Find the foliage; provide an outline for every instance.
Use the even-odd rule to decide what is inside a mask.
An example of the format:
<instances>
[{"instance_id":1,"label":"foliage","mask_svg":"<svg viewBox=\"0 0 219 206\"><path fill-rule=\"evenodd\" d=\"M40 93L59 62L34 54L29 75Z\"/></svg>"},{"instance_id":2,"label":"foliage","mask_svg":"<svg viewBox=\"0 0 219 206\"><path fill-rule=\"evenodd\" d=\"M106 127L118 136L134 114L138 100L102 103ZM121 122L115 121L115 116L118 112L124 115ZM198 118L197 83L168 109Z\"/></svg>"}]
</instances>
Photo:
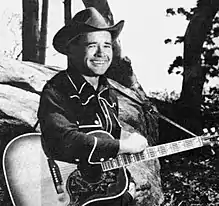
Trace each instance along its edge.
<instances>
[{"instance_id":1,"label":"foliage","mask_svg":"<svg viewBox=\"0 0 219 206\"><path fill-rule=\"evenodd\" d=\"M169 157L161 159L162 170L161 171L161 178L162 178L165 200L162 206L190 206L194 205L201 206L211 206L219 204L219 187L218 174L219 176L218 159L219 151L217 150L216 154L213 155L208 147L204 148L196 149L192 152L185 152L177 155L173 155Z\"/></svg>"},{"instance_id":2,"label":"foliage","mask_svg":"<svg viewBox=\"0 0 219 206\"><path fill-rule=\"evenodd\" d=\"M210 91L205 91L203 97L204 95L204 102L202 106L202 108L204 119L204 123L209 127L213 125L219 127L219 121L218 123L219 115L219 88L215 87L213 87L208 90Z\"/></svg>"},{"instance_id":3,"label":"foliage","mask_svg":"<svg viewBox=\"0 0 219 206\"><path fill-rule=\"evenodd\" d=\"M201 58L202 60L202 66L206 72L210 77L219 77L219 47L217 46L219 41L219 12L215 17L212 23L212 27L210 31L207 35L207 37L203 46ZM191 20L192 17L197 8L198 7L192 8L188 11L181 7L176 10L175 11L172 7L166 10L167 16L180 15L186 16L186 20ZM180 73L179 68L183 66L183 57L178 55L170 66L168 72L169 74L174 73L178 74L182 74L182 68ZM174 42L174 44L183 43L184 41L184 36L177 36L175 41ZM169 44L173 42L173 40L169 39L169 38L164 41L165 44ZM207 82L207 77L206 80Z\"/></svg>"},{"instance_id":4,"label":"foliage","mask_svg":"<svg viewBox=\"0 0 219 206\"><path fill-rule=\"evenodd\" d=\"M19 56L21 52L21 30L22 24L21 15L17 13L9 13L6 11L5 11L1 21L4 28L4 32L8 39L10 39L10 43L8 40L6 47L3 46L3 51L4 55L8 57L17 59Z\"/></svg>"},{"instance_id":5,"label":"foliage","mask_svg":"<svg viewBox=\"0 0 219 206\"><path fill-rule=\"evenodd\" d=\"M175 91L170 92L170 94L166 89L163 91L150 91L148 95L149 97L154 98L155 98L162 101L171 103L179 98L179 94Z\"/></svg>"},{"instance_id":6,"label":"foliage","mask_svg":"<svg viewBox=\"0 0 219 206\"><path fill-rule=\"evenodd\" d=\"M188 90L192 87L194 92L188 93L187 97L192 99L195 101L188 101L191 106L197 99L197 102L203 102L201 106L202 117L200 117L196 120L206 124L212 125L218 122L219 114L218 98L219 90L219 85L206 84L202 88L203 80L205 83L209 83L212 78L218 79L219 75L219 11L213 19L211 27L207 35L203 45L201 51L200 61L201 65L200 71L196 71L195 68L190 68L193 72L197 74L198 79L192 77L187 75L191 72L187 69L184 74L184 78L186 78L186 73L188 78L193 78L193 83L189 86L183 88ZM192 20L190 25L190 30L187 29L187 35L192 34L191 25L200 24L199 27L201 30L207 25L201 25L200 22L205 22L200 20L202 18L206 15L210 13L205 13L206 9L211 9L213 15L213 8L219 8L213 5L218 3L218 1L202 0L197 1L197 6L188 10L181 8L176 9L170 8L166 10L167 16L180 15L184 16L188 21ZM170 64L168 71L169 74L173 73L182 75L184 71L184 61L183 57L178 55L174 59L172 64ZM174 43L172 44L184 43L185 36L177 36L175 41L169 38L164 41L167 44ZM198 38L196 32L195 34L196 36L191 37L190 42L196 40L193 38ZM202 96L196 99L194 94L201 94L202 91ZM185 45L186 47L184 51L188 53L189 46ZM198 64L199 59L194 56L194 60ZM200 92L197 88L193 88L193 86L200 87ZM197 48L192 48L191 51L196 51ZM195 43L191 45L195 47ZM206 90L210 85L210 89ZM185 82L189 83L188 79ZM194 14L196 18L193 19ZM201 38L199 42L202 43ZM197 105L195 104L194 110ZM198 17L200 21L198 23ZM206 31L204 28L202 31ZM197 111L200 111L199 107Z\"/></svg>"}]
</instances>

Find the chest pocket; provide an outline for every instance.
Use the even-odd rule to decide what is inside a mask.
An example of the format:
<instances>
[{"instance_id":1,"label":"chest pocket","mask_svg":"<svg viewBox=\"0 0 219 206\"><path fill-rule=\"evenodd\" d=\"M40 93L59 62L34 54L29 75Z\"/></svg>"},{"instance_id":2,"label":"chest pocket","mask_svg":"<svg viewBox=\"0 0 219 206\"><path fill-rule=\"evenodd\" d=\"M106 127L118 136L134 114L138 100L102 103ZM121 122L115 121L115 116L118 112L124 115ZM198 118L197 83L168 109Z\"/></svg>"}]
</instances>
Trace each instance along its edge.
<instances>
[{"instance_id":1,"label":"chest pocket","mask_svg":"<svg viewBox=\"0 0 219 206\"><path fill-rule=\"evenodd\" d=\"M104 123L102 118L100 114L99 115L98 104L96 97L93 95L94 96L90 96L86 101L82 101L81 99L78 99L76 109L77 107L77 112L76 110L77 116L77 124L79 128L79 131L85 132L86 133L90 131L97 130L103 130L104 128Z\"/></svg>"}]
</instances>

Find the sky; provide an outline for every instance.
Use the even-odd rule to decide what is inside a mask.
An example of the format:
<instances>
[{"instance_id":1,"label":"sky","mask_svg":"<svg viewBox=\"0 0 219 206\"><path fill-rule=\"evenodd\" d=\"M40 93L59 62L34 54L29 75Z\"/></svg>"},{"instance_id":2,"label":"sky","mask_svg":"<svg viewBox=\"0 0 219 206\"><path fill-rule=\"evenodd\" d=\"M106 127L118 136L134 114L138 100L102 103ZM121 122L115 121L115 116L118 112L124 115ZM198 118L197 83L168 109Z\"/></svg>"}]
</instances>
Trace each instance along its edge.
<instances>
[{"instance_id":1,"label":"sky","mask_svg":"<svg viewBox=\"0 0 219 206\"><path fill-rule=\"evenodd\" d=\"M183 54L183 45L164 44L164 40L167 38L171 38L175 39L176 36L184 35L188 24L184 17L179 15L171 17L167 17L165 12L167 8L176 8L180 7L189 8L195 6L197 0L151 0L153 1L139 0L134 1L128 0L108 0L111 10L113 14L115 23L122 19L125 20L125 24L119 38L121 42L122 50L122 54L129 57L132 63L132 67L136 75L139 82L144 89L146 93L151 92L168 90L168 92L175 91L178 93L181 91L182 81L182 76L173 74L169 75L167 71L169 66L175 58L177 56ZM52 46L52 39L55 34L64 24L64 11L63 0L51 0L49 5L47 55L46 64L50 65L59 66L66 68L66 57L63 55L56 52ZM13 38L19 38L19 32L12 33L7 26L9 17L12 13L21 14L22 10L22 0L14 0L12 5L10 1L4 1L0 7L0 42L1 48L6 50L13 46ZM73 15L84 8L83 4L81 0L72 0L72 9ZM17 26L16 24L13 27L15 31Z\"/></svg>"}]
</instances>

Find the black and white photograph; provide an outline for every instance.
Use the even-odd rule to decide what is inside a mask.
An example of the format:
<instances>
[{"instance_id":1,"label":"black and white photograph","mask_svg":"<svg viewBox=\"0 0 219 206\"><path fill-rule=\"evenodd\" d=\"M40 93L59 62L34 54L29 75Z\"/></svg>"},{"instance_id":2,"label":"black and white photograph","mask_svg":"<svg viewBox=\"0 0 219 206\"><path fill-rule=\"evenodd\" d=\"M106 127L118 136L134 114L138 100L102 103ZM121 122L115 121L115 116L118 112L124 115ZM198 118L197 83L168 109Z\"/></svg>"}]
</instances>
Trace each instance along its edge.
<instances>
[{"instance_id":1,"label":"black and white photograph","mask_svg":"<svg viewBox=\"0 0 219 206\"><path fill-rule=\"evenodd\" d=\"M0 206L219 206L219 0L166 0L160 1L132 0L16 0L12 1L1 1L0 6L0 154L1 158L0 169Z\"/></svg>"}]
</instances>

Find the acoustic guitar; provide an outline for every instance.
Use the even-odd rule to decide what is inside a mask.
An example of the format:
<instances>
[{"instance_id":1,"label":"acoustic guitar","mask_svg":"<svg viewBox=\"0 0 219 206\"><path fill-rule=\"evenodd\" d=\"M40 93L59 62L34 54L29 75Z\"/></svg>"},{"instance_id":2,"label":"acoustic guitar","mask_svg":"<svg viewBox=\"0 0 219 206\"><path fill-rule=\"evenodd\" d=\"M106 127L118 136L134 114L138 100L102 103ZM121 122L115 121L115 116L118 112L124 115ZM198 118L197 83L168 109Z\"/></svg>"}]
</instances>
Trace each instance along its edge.
<instances>
[{"instance_id":1,"label":"acoustic guitar","mask_svg":"<svg viewBox=\"0 0 219 206\"><path fill-rule=\"evenodd\" d=\"M120 196L128 189L128 176L125 167L131 164L161 157L212 144L218 143L219 137L218 132L211 135L198 136L191 138L177 141L160 145L149 147L142 152L134 154L120 154L115 159L111 159L104 161L94 161L92 156L95 149L95 143L88 159L88 165L94 167L96 171L101 171L95 180L91 181L78 169L76 165L50 159L45 154L41 145L41 133L28 133L17 137L8 143L4 151L3 158L3 170L7 186L12 202L14 206L90 206L95 202L110 200ZM101 138L109 138L106 132L98 130L90 133L93 136L101 136ZM98 140L94 137L96 142Z\"/></svg>"}]
</instances>

